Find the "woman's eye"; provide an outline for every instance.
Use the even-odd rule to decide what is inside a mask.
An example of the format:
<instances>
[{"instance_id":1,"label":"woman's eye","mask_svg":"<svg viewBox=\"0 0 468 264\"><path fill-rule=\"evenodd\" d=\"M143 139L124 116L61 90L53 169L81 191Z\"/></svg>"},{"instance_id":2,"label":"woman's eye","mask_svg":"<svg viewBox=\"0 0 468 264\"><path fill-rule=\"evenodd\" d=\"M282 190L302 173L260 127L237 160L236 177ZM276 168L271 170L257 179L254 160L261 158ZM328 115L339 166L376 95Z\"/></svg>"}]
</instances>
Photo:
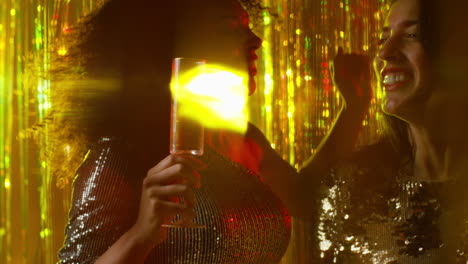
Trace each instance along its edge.
<instances>
[{"instance_id":1,"label":"woman's eye","mask_svg":"<svg viewBox=\"0 0 468 264\"><path fill-rule=\"evenodd\" d=\"M418 38L418 34L414 33L410 33L405 36L408 38Z\"/></svg>"}]
</instances>

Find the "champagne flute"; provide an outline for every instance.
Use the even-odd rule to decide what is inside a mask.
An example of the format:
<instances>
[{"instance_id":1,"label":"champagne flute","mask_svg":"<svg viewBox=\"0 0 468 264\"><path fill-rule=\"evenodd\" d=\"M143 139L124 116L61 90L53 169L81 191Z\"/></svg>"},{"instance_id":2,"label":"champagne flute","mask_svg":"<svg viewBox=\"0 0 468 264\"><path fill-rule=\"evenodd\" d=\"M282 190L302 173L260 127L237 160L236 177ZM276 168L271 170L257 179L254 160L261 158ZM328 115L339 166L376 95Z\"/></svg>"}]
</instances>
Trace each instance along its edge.
<instances>
[{"instance_id":1,"label":"champagne flute","mask_svg":"<svg viewBox=\"0 0 468 264\"><path fill-rule=\"evenodd\" d=\"M204 147L204 129L201 123L187 115L188 110L183 108L187 106L187 101L188 96L187 85L191 79L204 72L205 68L205 61L200 59L180 58L174 58L172 66L172 78L171 82L172 98L171 114L170 137L170 154L177 154L199 156L203 155ZM205 228L205 226L194 223L192 219L181 219L173 223L162 225L165 227L173 227L182 228L186 227L193 228ZM184 199L179 196L179 202L184 203Z\"/></svg>"},{"instance_id":2,"label":"champagne flute","mask_svg":"<svg viewBox=\"0 0 468 264\"><path fill-rule=\"evenodd\" d=\"M193 77L203 73L205 69L205 60L182 58L176 58L173 60L172 71L172 78L171 82L172 88L171 130L170 137L170 154L187 154L197 156L203 155L204 147L204 129L200 122L182 113L187 113L187 110L183 110L184 105L187 101L188 94L187 85Z\"/></svg>"}]
</instances>

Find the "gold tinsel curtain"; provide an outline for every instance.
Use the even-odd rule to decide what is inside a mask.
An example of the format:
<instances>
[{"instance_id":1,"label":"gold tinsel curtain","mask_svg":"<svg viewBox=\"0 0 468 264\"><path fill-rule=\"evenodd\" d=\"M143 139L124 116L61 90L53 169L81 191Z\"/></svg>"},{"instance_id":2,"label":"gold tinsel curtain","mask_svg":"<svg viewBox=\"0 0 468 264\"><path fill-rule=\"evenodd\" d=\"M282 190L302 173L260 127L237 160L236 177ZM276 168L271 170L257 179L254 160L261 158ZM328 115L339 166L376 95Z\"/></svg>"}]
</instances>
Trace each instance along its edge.
<instances>
[{"instance_id":1,"label":"gold tinsel curtain","mask_svg":"<svg viewBox=\"0 0 468 264\"><path fill-rule=\"evenodd\" d=\"M59 188L41 154L48 138L42 137L35 141L28 137L28 129L42 119L54 103L50 98L50 82L44 73L50 65L49 46L82 16L100 6L104 0L0 0L0 263L53 263L57 260L56 254L63 240L64 229L70 200L71 184L61 184ZM271 7L263 12L263 26L259 29L264 41L259 60L258 91L251 99L251 118L265 133L277 151L297 169L311 155L329 129L342 103L331 80L328 70L330 62L339 46L350 52L358 52L374 56L379 27L382 22L385 0L264 0L265 5ZM308 263L308 243L310 234L307 224L295 220L290 248L282 263ZM375 100L369 112L361 138L362 143L373 140L378 130L377 123L380 114ZM377 99L382 95L376 90Z\"/></svg>"},{"instance_id":2,"label":"gold tinsel curtain","mask_svg":"<svg viewBox=\"0 0 468 264\"><path fill-rule=\"evenodd\" d=\"M101 4L102 0L0 0L0 211L0 263L53 263L57 261L56 253L62 243L65 223L70 200L71 186L57 188L56 181L50 173L47 162L42 159L43 148L48 144L47 138L42 137L35 140L30 137L31 128L46 116L53 103L50 99L50 81L45 73L50 66L50 46L60 35L68 33L69 26L75 23L77 19Z\"/></svg>"}]
</instances>

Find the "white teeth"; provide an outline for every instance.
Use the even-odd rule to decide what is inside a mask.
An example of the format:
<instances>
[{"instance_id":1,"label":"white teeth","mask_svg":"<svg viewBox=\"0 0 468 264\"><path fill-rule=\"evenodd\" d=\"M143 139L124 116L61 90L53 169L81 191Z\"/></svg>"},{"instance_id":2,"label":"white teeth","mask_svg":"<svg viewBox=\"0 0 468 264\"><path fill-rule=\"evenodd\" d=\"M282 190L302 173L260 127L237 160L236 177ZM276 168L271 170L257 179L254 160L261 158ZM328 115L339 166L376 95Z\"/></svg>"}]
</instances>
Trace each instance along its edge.
<instances>
[{"instance_id":1,"label":"white teeth","mask_svg":"<svg viewBox=\"0 0 468 264\"><path fill-rule=\"evenodd\" d=\"M390 85L396 84L396 83L405 81L406 79L406 75L403 73L390 73L384 76L383 84Z\"/></svg>"}]
</instances>

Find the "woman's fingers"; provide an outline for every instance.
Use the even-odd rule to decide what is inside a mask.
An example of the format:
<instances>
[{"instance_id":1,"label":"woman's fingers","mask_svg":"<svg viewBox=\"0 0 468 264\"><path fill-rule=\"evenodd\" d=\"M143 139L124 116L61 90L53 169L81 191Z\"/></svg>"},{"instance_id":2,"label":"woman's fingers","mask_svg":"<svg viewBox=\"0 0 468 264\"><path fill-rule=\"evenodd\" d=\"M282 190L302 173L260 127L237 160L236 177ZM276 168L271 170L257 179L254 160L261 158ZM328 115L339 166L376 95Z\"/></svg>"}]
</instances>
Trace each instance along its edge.
<instances>
[{"instance_id":1,"label":"woman's fingers","mask_svg":"<svg viewBox=\"0 0 468 264\"><path fill-rule=\"evenodd\" d=\"M192 188L186 185L182 184L175 184L177 185L154 186L147 190L150 197L155 198L161 198L169 200L175 200L172 198L178 198L185 206L189 208L193 208L195 204L195 196Z\"/></svg>"},{"instance_id":2,"label":"woman's fingers","mask_svg":"<svg viewBox=\"0 0 468 264\"><path fill-rule=\"evenodd\" d=\"M370 61L369 57L365 55L355 54L340 54L335 57L333 64L334 72L333 76L334 76L336 81L350 81L359 80L359 79L363 73L366 76L370 76Z\"/></svg>"},{"instance_id":3,"label":"woman's fingers","mask_svg":"<svg viewBox=\"0 0 468 264\"><path fill-rule=\"evenodd\" d=\"M365 105L365 102L369 101L372 95L372 91L370 83L371 79L370 74L371 76L370 60L368 56L354 53L348 54L343 53L342 49L340 49L333 61L332 72L333 79L344 99L348 105Z\"/></svg>"},{"instance_id":4,"label":"woman's fingers","mask_svg":"<svg viewBox=\"0 0 468 264\"><path fill-rule=\"evenodd\" d=\"M150 203L149 202L150 207L148 209L161 218L162 223L165 224L169 223L176 215L179 215L180 222L189 223L195 216L193 209L195 206L195 196L192 188L182 184L174 184L176 185L154 186L147 190L146 189Z\"/></svg>"},{"instance_id":5,"label":"woman's fingers","mask_svg":"<svg viewBox=\"0 0 468 264\"><path fill-rule=\"evenodd\" d=\"M154 223L167 223L177 215L182 219L192 219L194 215L193 209L196 202L193 188L198 188L200 185L200 178L196 170L203 169L204 165L200 160L187 156L169 155L155 166L149 170L146 177L143 181L142 192L142 205L140 208L141 218Z\"/></svg>"},{"instance_id":6,"label":"woman's fingers","mask_svg":"<svg viewBox=\"0 0 468 264\"><path fill-rule=\"evenodd\" d=\"M145 240L150 240L157 244L165 239L165 232L163 232L163 225L170 223L178 214L181 219L192 219L194 215L193 209L196 203L193 187L199 187L200 183L199 175L196 170L203 169L204 165L201 161L194 158L185 156L169 155L148 171L147 175L143 181L140 202L140 206L137 220L134 226L134 230Z\"/></svg>"},{"instance_id":7,"label":"woman's fingers","mask_svg":"<svg viewBox=\"0 0 468 264\"><path fill-rule=\"evenodd\" d=\"M198 189L200 185L200 178L197 170L203 170L206 166L203 162L191 156L169 155L155 166L148 171L147 176L144 181L144 186L148 187L155 184L165 185L168 184L181 183L185 183Z\"/></svg>"},{"instance_id":8,"label":"woman's fingers","mask_svg":"<svg viewBox=\"0 0 468 264\"><path fill-rule=\"evenodd\" d=\"M200 184L199 174L194 170L190 167L183 164L176 164L169 167L164 169L164 170L157 172L149 170L147 177L144 179L143 186L146 188L150 187L154 185L164 185L180 183L184 183L188 185L193 187L198 188Z\"/></svg>"},{"instance_id":9,"label":"woman's fingers","mask_svg":"<svg viewBox=\"0 0 468 264\"><path fill-rule=\"evenodd\" d=\"M207 167L206 166L201 160L195 158L195 157L188 155L168 155L168 156L158 163L157 165L150 169L150 172L155 173L156 173L163 170L176 164L184 164L196 170L202 170Z\"/></svg>"}]
</instances>

